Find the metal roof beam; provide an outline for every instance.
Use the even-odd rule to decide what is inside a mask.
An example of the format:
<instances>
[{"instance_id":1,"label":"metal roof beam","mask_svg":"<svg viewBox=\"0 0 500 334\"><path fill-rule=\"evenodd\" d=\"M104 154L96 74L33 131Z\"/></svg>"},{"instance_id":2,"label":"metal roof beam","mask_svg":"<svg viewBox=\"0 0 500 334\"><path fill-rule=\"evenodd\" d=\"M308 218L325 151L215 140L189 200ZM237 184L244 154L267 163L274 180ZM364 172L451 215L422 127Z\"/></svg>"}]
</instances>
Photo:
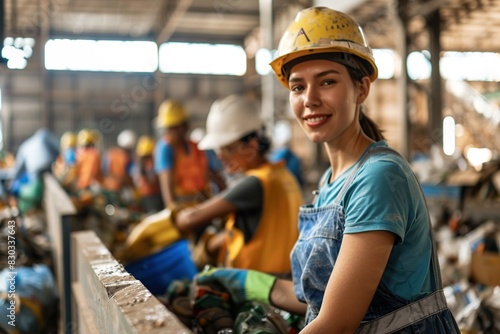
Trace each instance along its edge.
<instances>
[{"instance_id":1,"label":"metal roof beam","mask_svg":"<svg viewBox=\"0 0 500 334\"><path fill-rule=\"evenodd\" d=\"M162 28L161 29L156 40L158 45L162 44L168 41L173 34L176 30L182 17L186 14L189 9L191 5L193 0L179 0L173 10L169 11L164 19L160 20ZM166 7L167 9L170 2L169 0L165 0Z\"/></svg>"}]
</instances>

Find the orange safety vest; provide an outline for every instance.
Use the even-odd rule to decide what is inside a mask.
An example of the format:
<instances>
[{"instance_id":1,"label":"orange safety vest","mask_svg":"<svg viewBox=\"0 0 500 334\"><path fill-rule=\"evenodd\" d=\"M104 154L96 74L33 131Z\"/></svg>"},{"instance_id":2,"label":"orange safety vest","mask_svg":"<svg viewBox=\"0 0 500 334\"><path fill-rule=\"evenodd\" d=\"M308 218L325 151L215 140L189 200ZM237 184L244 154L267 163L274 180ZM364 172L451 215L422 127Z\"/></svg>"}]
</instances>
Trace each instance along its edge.
<instances>
[{"instance_id":1,"label":"orange safety vest","mask_svg":"<svg viewBox=\"0 0 500 334\"><path fill-rule=\"evenodd\" d=\"M81 190L89 187L92 183L96 182L98 183L102 182L101 159L99 151L94 147L85 147L77 150L76 161L76 170L77 178L76 185L77 189Z\"/></svg>"},{"instance_id":2,"label":"orange safety vest","mask_svg":"<svg viewBox=\"0 0 500 334\"><path fill-rule=\"evenodd\" d=\"M107 169L108 169L105 177L104 184L105 188L111 191L118 191L130 182L130 177L127 173L127 167L131 161L131 158L127 151L121 148L117 147L113 147L108 150L107 155L107 163L108 161Z\"/></svg>"},{"instance_id":3,"label":"orange safety vest","mask_svg":"<svg viewBox=\"0 0 500 334\"><path fill-rule=\"evenodd\" d=\"M208 181L208 161L204 152L198 149L195 143L188 141L189 151L188 153L183 147L175 147L174 154L174 165L173 172L175 185L174 189L176 196L183 196L197 194L205 191Z\"/></svg>"},{"instance_id":4,"label":"orange safety vest","mask_svg":"<svg viewBox=\"0 0 500 334\"><path fill-rule=\"evenodd\" d=\"M138 193L142 196L146 196L160 194L160 189L159 182L158 178L154 172L154 162L152 156L149 156L141 158L139 164L141 165L138 167L146 173L139 173L136 180L136 186Z\"/></svg>"},{"instance_id":5,"label":"orange safety vest","mask_svg":"<svg viewBox=\"0 0 500 334\"><path fill-rule=\"evenodd\" d=\"M261 181L263 188L263 205L261 219L253 237L245 244L243 232L235 227L235 217L233 213L225 224L226 238L226 244L219 250L219 264L228 267L258 270L269 273L280 274L291 272L290 254L298 237L298 216L300 206L303 202L301 190L295 178L286 168L283 162L273 164L269 162L258 168L244 172L248 176L255 176Z\"/></svg>"}]
</instances>

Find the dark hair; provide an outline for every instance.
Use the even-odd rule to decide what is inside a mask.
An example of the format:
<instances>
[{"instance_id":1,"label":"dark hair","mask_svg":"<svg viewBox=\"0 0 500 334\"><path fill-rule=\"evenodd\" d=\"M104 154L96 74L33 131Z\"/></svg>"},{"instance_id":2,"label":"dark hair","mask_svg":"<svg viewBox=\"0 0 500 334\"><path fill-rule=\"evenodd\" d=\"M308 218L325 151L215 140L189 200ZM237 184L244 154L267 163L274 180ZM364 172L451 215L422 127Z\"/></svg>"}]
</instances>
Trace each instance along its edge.
<instances>
[{"instance_id":1,"label":"dark hair","mask_svg":"<svg viewBox=\"0 0 500 334\"><path fill-rule=\"evenodd\" d=\"M312 60L317 60L319 59L328 60L339 63L345 66L349 69L355 70L355 78L353 78L353 81L359 81L363 77L372 75L374 71L373 66L369 62L365 60L360 57L353 54L342 52L329 52L327 53L315 53L296 58L288 62L282 66L282 73L284 77L288 79L290 75L292 67L297 64L305 61Z\"/></svg>"},{"instance_id":2,"label":"dark hair","mask_svg":"<svg viewBox=\"0 0 500 334\"><path fill-rule=\"evenodd\" d=\"M255 131L248 134L239 139L243 142L245 143L249 143L253 138L257 139L259 146L259 153L263 155L267 153L270 150L271 146L271 142L269 138L264 133L264 129L261 130L263 131Z\"/></svg>"},{"instance_id":3,"label":"dark hair","mask_svg":"<svg viewBox=\"0 0 500 334\"><path fill-rule=\"evenodd\" d=\"M359 113L359 122L362 129L365 134L370 138L375 141L379 141L385 139L384 135L383 137L383 132L374 121L370 118L364 113L363 108L360 108Z\"/></svg>"},{"instance_id":4,"label":"dark hair","mask_svg":"<svg viewBox=\"0 0 500 334\"><path fill-rule=\"evenodd\" d=\"M364 111L362 105L359 110L359 122L362 129L365 134L370 138L375 141L379 141L385 139L382 133L383 132L373 120L366 115ZM348 66L346 68L353 82L360 82L363 77L367 76L366 72L356 68ZM360 68L365 68L361 64ZM359 57L354 56L355 58L359 58L361 60Z\"/></svg>"}]
</instances>

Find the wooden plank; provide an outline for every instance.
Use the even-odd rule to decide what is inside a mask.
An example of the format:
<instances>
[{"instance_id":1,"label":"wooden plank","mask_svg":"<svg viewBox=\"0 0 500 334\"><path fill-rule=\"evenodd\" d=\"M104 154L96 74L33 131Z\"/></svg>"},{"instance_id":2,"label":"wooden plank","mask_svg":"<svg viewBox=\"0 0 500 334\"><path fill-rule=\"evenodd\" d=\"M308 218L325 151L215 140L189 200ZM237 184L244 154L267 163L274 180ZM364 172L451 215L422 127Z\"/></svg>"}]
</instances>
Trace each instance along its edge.
<instances>
[{"instance_id":1,"label":"wooden plank","mask_svg":"<svg viewBox=\"0 0 500 334\"><path fill-rule=\"evenodd\" d=\"M93 313L90 311L90 307L87 302L86 297L80 283L74 282L72 285L72 292L75 304L73 305L78 311L78 317L76 321L81 325L78 329L79 333L85 334L88 333L99 333L96 322L93 317Z\"/></svg>"},{"instance_id":2,"label":"wooden plank","mask_svg":"<svg viewBox=\"0 0 500 334\"><path fill-rule=\"evenodd\" d=\"M47 229L52 242L52 253L58 294L60 297L60 310L59 333L64 333L67 326L71 326L71 302L70 297L71 287L69 267L69 234L71 222L71 217L76 213L76 209L68 196L61 187L55 178L50 174L44 174L44 200L43 204L46 215Z\"/></svg>"},{"instance_id":3,"label":"wooden plank","mask_svg":"<svg viewBox=\"0 0 500 334\"><path fill-rule=\"evenodd\" d=\"M178 319L145 288L143 284L127 272L121 264L116 261L109 251L99 239L93 231L81 231L72 233L72 258L77 286L80 291L72 298L77 299L83 296L84 300L82 303L75 301L77 316L72 318L85 320L89 315L80 316L79 312L89 312L93 323L97 328L97 333L137 334L141 333L156 334L176 334L193 333L178 320ZM80 330L85 324L78 323L76 327Z\"/></svg>"}]
</instances>

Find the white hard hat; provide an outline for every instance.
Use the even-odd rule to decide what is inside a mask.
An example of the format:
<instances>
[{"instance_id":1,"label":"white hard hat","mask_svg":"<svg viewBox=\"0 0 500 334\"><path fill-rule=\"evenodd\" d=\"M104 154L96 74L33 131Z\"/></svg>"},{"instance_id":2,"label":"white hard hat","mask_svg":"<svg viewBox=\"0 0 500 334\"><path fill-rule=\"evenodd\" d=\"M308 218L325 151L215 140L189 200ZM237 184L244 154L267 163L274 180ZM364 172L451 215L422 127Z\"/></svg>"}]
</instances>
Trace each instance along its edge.
<instances>
[{"instance_id":1,"label":"white hard hat","mask_svg":"<svg viewBox=\"0 0 500 334\"><path fill-rule=\"evenodd\" d=\"M230 144L253 132L261 130L263 126L263 122L260 116L260 106L255 100L251 100L243 96L237 95L231 95L218 100L213 103L208 114L206 128L207 133L198 144L199 149L203 150L220 148Z\"/></svg>"},{"instance_id":2,"label":"white hard hat","mask_svg":"<svg viewBox=\"0 0 500 334\"><path fill-rule=\"evenodd\" d=\"M120 132L117 138L117 142L118 146L119 146L126 149L132 149L135 147L137 138L135 132L129 129L127 129Z\"/></svg>"}]
</instances>

